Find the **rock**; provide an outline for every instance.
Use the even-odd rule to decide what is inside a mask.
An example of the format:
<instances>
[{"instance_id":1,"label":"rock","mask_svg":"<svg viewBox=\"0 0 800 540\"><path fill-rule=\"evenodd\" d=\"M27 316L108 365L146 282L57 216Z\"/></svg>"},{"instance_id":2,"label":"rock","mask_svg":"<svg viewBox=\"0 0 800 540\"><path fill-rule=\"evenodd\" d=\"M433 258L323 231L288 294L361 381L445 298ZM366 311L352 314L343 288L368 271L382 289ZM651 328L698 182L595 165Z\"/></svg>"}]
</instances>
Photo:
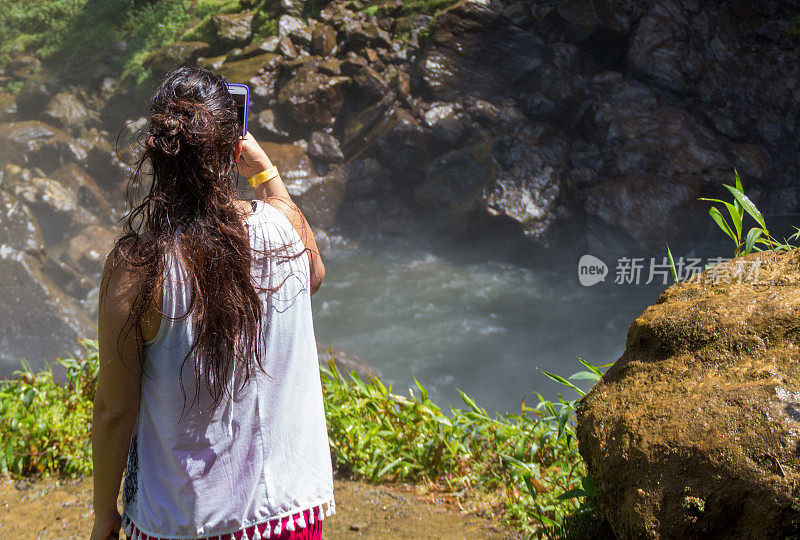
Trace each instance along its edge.
<instances>
[{"instance_id":1,"label":"rock","mask_svg":"<svg viewBox=\"0 0 800 540\"><path fill-rule=\"evenodd\" d=\"M566 39L572 42L582 42L588 40L600 22L595 11L593 0L561 0L556 3L556 11L563 21L562 31L564 32Z\"/></svg>"},{"instance_id":2,"label":"rock","mask_svg":"<svg viewBox=\"0 0 800 540\"><path fill-rule=\"evenodd\" d=\"M663 234L665 223L673 232L686 222L685 216L702 214L697 199L704 184L714 177L720 182L728 180L729 166L718 137L682 110L663 103L643 85L621 81L603 83L604 90L598 92L598 101L590 108L592 121L583 125L587 140L597 145L605 159L600 169L607 175L600 185L593 186L576 196L585 202L588 213L627 232L638 244L651 246L653 238Z\"/></svg>"},{"instance_id":3,"label":"rock","mask_svg":"<svg viewBox=\"0 0 800 540\"><path fill-rule=\"evenodd\" d=\"M359 69L357 73L353 75L352 80L357 93L355 98L362 107L370 105L374 103L383 97L388 93L389 86L382 76L369 66L364 66Z\"/></svg>"},{"instance_id":4,"label":"rock","mask_svg":"<svg viewBox=\"0 0 800 540\"><path fill-rule=\"evenodd\" d=\"M400 98L404 100L408 103L413 100L411 93L411 76L406 72L401 69L397 69L391 66L385 71L390 74L390 85Z\"/></svg>"},{"instance_id":5,"label":"rock","mask_svg":"<svg viewBox=\"0 0 800 540\"><path fill-rule=\"evenodd\" d=\"M0 190L0 250L4 253L13 251L26 254L41 261L45 260L45 246L38 222L26 205L7 192Z\"/></svg>"},{"instance_id":6,"label":"rock","mask_svg":"<svg viewBox=\"0 0 800 540\"><path fill-rule=\"evenodd\" d=\"M46 69L40 69L25 78L22 86L16 96L16 106L20 118L29 119L35 118L38 114L44 110L52 96L62 89L62 82L59 76L50 72Z\"/></svg>"},{"instance_id":7,"label":"rock","mask_svg":"<svg viewBox=\"0 0 800 540\"><path fill-rule=\"evenodd\" d=\"M763 150L754 144L745 143L731 144L731 147L735 167L743 177L757 181L761 181L767 178L772 170L772 162Z\"/></svg>"},{"instance_id":8,"label":"rock","mask_svg":"<svg viewBox=\"0 0 800 540\"><path fill-rule=\"evenodd\" d=\"M86 275L81 271L58 259L50 256L45 262L42 268L44 274L53 280L62 290L73 298L84 299L98 286L97 280L95 276L90 277ZM93 311L96 305L88 305L88 302L82 305L86 314L91 318L95 318L97 313Z\"/></svg>"},{"instance_id":9,"label":"rock","mask_svg":"<svg viewBox=\"0 0 800 540\"><path fill-rule=\"evenodd\" d=\"M491 141L487 140L476 144L448 152L436 158L428 166L420 186L415 189L415 200L419 207L442 211L455 217L461 217L474 210L479 203L484 188L492 183L497 176L497 165L491 157Z\"/></svg>"},{"instance_id":10,"label":"rock","mask_svg":"<svg viewBox=\"0 0 800 540\"><path fill-rule=\"evenodd\" d=\"M216 71L229 81L247 84L250 88L251 99L262 104L267 103L270 98L274 96L276 80L276 75L274 68L282 62L283 58L280 54L264 53L237 60L223 63Z\"/></svg>"},{"instance_id":11,"label":"rock","mask_svg":"<svg viewBox=\"0 0 800 540\"><path fill-rule=\"evenodd\" d=\"M59 92L51 98L43 115L48 120L60 125L63 128L74 130L85 126L92 121L99 120L95 114L91 114L84 104L80 101L74 93L66 92Z\"/></svg>"},{"instance_id":12,"label":"rock","mask_svg":"<svg viewBox=\"0 0 800 540\"><path fill-rule=\"evenodd\" d=\"M327 162L339 162L343 161L344 157L339 145L338 141L332 134L316 131L311 134L308 147L308 152L311 156Z\"/></svg>"},{"instance_id":13,"label":"rock","mask_svg":"<svg viewBox=\"0 0 800 540\"><path fill-rule=\"evenodd\" d=\"M273 142L264 142L258 141L272 162L276 165L289 192L293 196L303 193L309 185L319 180L318 176L309 157L303 148L296 144L292 144Z\"/></svg>"},{"instance_id":14,"label":"rock","mask_svg":"<svg viewBox=\"0 0 800 540\"><path fill-rule=\"evenodd\" d=\"M295 123L301 126L322 126L331 125L342 107L344 98L344 93L350 82L349 77L325 75L316 71L304 71L294 76L281 87L277 97L279 106L284 108Z\"/></svg>"},{"instance_id":15,"label":"rock","mask_svg":"<svg viewBox=\"0 0 800 540\"><path fill-rule=\"evenodd\" d=\"M284 36L279 39L278 48L279 52L288 58L292 59L298 57L298 52L289 36Z\"/></svg>"},{"instance_id":16,"label":"rock","mask_svg":"<svg viewBox=\"0 0 800 540\"><path fill-rule=\"evenodd\" d=\"M88 157L86 161L86 169L91 176L99 180L99 184L106 194L117 196L134 169L133 167L136 159L143 150L141 146L134 143L118 149L106 139L106 134L97 130L87 132L80 140L82 144L89 148Z\"/></svg>"},{"instance_id":17,"label":"rock","mask_svg":"<svg viewBox=\"0 0 800 540\"><path fill-rule=\"evenodd\" d=\"M214 70L218 70L224 63L227 59L227 54L224 54L211 57L202 57L198 58L197 62L197 66L205 69Z\"/></svg>"},{"instance_id":18,"label":"rock","mask_svg":"<svg viewBox=\"0 0 800 540\"><path fill-rule=\"evenodd\" d=\"M340 67L343 74L350 76L354 75L364 68L369 66L367 60L363 57L352 51L351 51L346 54L345 59L340 63Z\"/></svg>"},{"instance_id":19,"label":"rock","mask_svg":"<svg viewBox=\"0 0 800 540\"><path fill-rule=\"evenodd\" d=\"M20 357L29 360L33 370L45 369L45 363L67 353L80 353L77 340L95 335L92 329L93 323L76 303L69 297L47 276L42 271L40 262L27 254L12 250L5 250L0 255L0 276L4 285L0 290L0 303L3 307L3 315L0 319L0 362L7 366L19 365Z\"/></svg>"},{"instance_id":20,"label":"rock","mask_svg":"<svg viewBox=\"0 0 800 540\"><path fill-rule=\"evenodd\" d=\"M113 211L101 188L87 172L75 163L68 163L52 173L51 177L66 188L74 192L77 204L85 208L103 221L111 222L113 218Z\"/></svg>"},{"instance_id":21,"label":"rock","mask_svg":"<svg viewBox=\"0 0 800 540\"><path fill-rule=\"evenodd\" d=\"M672 7L668 3L654 7L640 22L633 36L628 54L629 64L640 76L651 80L656 84L677 93L686 93L699 75L696 71L701 66L688 64L687 60L690 55L688 35L692 30L685 20L675 18Z\"/></svg>"},{"instance_id":22,"label":"rock","mask_svg":"<svg viewBox=\"0 0 800 540\"><path fill-rule=\"evenodd\" d=\"M15 96L7 92L0 92L0 122L6 122L16 118L17 109Z\"/></svg>"},{"instance_id":23,"label":"rock","mask_svg":"<svg viewBox=\"0 0 800 540\"><path fill-rule=\"evenodd\" d=\"M300 17L303 13L306 2L306 0L280 0L280 6L284 12L294 16Z\"/></svg>"},{"instance_id":24,"label":"rock","mask_svg":"<svg viewBox=\"0 0 800 540\"><path fill-rule=\"evenodd\" d=\"M262 40L251 44L237 52L232 51L229 55L231 60L240 60L261 55L265 53L275 53L281 38L277 36L270 36Z\"/></svg>"},{"instance_id":25,"label":"rock","mask_svg":"<svg viewBox=\"0 0 800 540\"><path fill-rule=\"evenodd\" d=\"M490 215L505 217L520 225L525 235L546 245L546 235L556 216L557 203L562 190L562 177L566 169L564 143L543 126L529 130L522 129L513 134L495 139L492 148L492 156L500 167L493 182L484 192L482 204Z\"/></svg>"},{"instance_id":26,"label":"rock","mask_svg":"<svg viewBox=\"0 0 800 540\"><path fill-rule=\"evenodd\" d=\"M31 208L44 229L48 245L57 245L69 234L71 227L98 223L100 219L79 204L77 191L69 188L54 179L44 177L32 176L29 181L15 185L13 191L16 197L24 202Z\"/></svg>"},{"instance_id":27,"label":"rock","mask_svg":"<svg viewBox=\"0 0 800 540\"><path fill-rule=\"evenodd\" d=\"M503 10L503 16L509 19L516 25L523 26L529 23L532 19L531 7L525 2L520 1L507 5Z\"/></svg>"},{"instance_id":28,"label":"rock","mask_svg":"<svg viewBox=\"0 0 800 540\"><path fill-rule=\"evenodd\" d=\"M322 61L317 64L317 68L319 72L328 75L341 75L342 73L341 67L342 61L335 58L329 58Z\"/></svg>"},{"instance_id":29,"label":"rock","mask_svg":"<svg viewBox=\"0 0 800 540\"><path fill-rule=\"evenodd\" d=\"M428 28L433 20L432 16L424 14L414 14L407 16L399 17L394 20L393 27L394 34L400 34L417 31Z\"/></svg>"},{"instance_id":30,"label":"rock","mask_svg":"<svg viewBox=\"0 0 800 540\"><path fill-rule=\"evenodd\" d=\"M436 16L432 37L418 56L417 67L427 88L439 99L452 100L457 95L466 93L486 99L493 99L511 94L516 81L541 65L544 46L542 39L513 25L507 19L491 10L489 0L465 0L445 9Z\"/></svg>"},{"instance_id":31,"label":"rock","mask_svg":"<svg viewBox=\"0 0 800 540\"><path fill-rule=\"evenodd\" d=\"M265 109L258 113L255 125L272 138L281 139L286 139L291 135L283 124L282 120L273 109Z\"/></svg>"},{"instance_id":32,"label":"rock","mask_svg":"<svg viewBox=\"0 0 800 540\"><path fill-rule=\"evenodd\" d=\"M228 47L240 45L246 43L250 38L252 34L251 24L252 25L253 14L248 11L236 13L215 15L211 17L211 22L216 34L222 45Z\"/></svg>"},{"instance_id":33,"label":"rock","mask_svg":"<svg viewBox=\"0 0 800 540\"><path fill-rule=\"evenodd\" d=\"M380 162L374 158L363 158L361 159L351 160L338 166L328 174L338 175L346 185L346 196L348 200L358 200L374 202L374 196L377 191L377 186L383 183L387 175L386 171L382 168Z\"/></svg>"},{"instance_id":34,"label":"rock","mask_svg":"<svg viewBox=\"0 0 800 540\"><path fill-rule=\"evenodd\" d=\"M28 54L16 54L5 64L5 71L10 74L15 78L19 80L24 80L36 72L41 65L41 61L36 56Z\"/></svg>"},{"instance_id":35,"label":"rock","mask_svg":"<svg viewBox=\"0 0 800 540\"><path fill-rule=\"evenodd\" d=\"M376 23L370 22L364 22L357 20L347 20L339 29L339 33L344 36L340 39L342 51L357 51L369 46L374 47L383 47L387 49L391 48L391 36L384 30L379 27Z\"/></svg>"},{"instance_id":36,"label":"rock","mask_svg":"<svg viewBox=\"0 0 800 540\"><path fill-rule=\"evenodd\" d=\"M435 137L447 147L454 147L468 134L471 129L470 121L463 112L463 107L461 103L457 102L444 102L438 101L430 103L430 108L426 111L424 117L426 125L431 128Z\"/></svg>"},{"instance_id":37,"label":"rock","mask_svg":"<svg viewBox=\"0 0 800 540\"><path fill-rule=\"evenodd\" d=\"M333 225L339 208L346 193L346 177L335 172L320 178L314 178L302 185L302 190L295 188L291 193L296 199L298 204L312 226L328 229Z\"/></svg>"},{"instance_id":38,"label":"rock","mask_svg":"<svg viewBox=\"0 0 800 540\"><path fill-rule=\"evenodd\" d=\"M192 65L199 58L208 55L211 51L209 44L201 41L178 41L162 47L153 52L144 59L142 63L143 67L150 70L155 78L162 78L169 71L183 65Z\"/></svg>"},{"instance_id":39,"label":"rock","mask_svg":"<svg viewBox=\"0 0 800 540\"><path fill-rule=\"evenodd\" d=\"M260 142L262 148L279 170L289 193L302 209L310 224L314 226L325 228L330 226L335 218L336 212L344 197L345 191L346 177L338 174L334 171L323 177L318 175L306 151L299 144L291 144L268 142Z\"/></svg>"},{"instance_id":40,"label":"rock","mask_svg":"<svg viewBox=\"0 0 800 540\"><path fill-rule=\"evenodd\" d=\"M67 261L74 267L90 274L98 274L102 272L105 263L105 259L113 247L116 239L116 234L108 228L94 225L83 228L77 235L71 238L65 253Z\"/></svg>"},{"instance_id":41,"label":"rock","mask_svg":"<svg viewBox=\"0 0 800 540\"><path fill-rule=\"evenodd\" d=\"M351 154L366 144L369 138L368 134L374 127L384 121L387 117L391 116L398 105L395 101L393 92L385 96L378 102L360 111L354 116L348 120L344 130L343 144L345 152Z\"/></svg>"},{"instance_id":42,"label":"rock","mask_svg":"<svg viewBox=\"0 0 800 540\"><path fill-rule=\"evenodd\" d=\"M83 144L59 129L48 125L40 121L31 120L27 121L0 123L0 162L5 163L12 162L35 165L47 171L54 170L69 161L86 162L87 156L87 149Z\"/></svg>"},{"instance_id":43,"label":"rock","mask_svg":"<svg viewBox=\"0 0 800 540\"><path fill-rule=\"evenodd\" d=\"M307 25L301 18L292 15L284 14L279 17L278 22L278 36L289 36L294 31L302 29Z\"/></svg>"},{"instance_id":44,"label":"rock","mask_svg":"<svg viewBox=\"0 0 800 540\"><path fill-rule=\"evenodd\" d=\"M301 27L292 29L289 33L289 36L292 41L305 50L311 46L312 36L312 29L305 25Z\"/></svg>"},{"instance_id":45,"label":"rock","mask_svg":"<svg viewBox=\"0 0 800 540\"><path fill-rule=\"evenodd\" d=\"M324 57L332 54L337 43L337 37L336 32L330 25L324 24L318 24L313 28L311 43L311 50L312 54L319 55Z\"/></svg>"},{"instance_id":46,"label":"rock","mask_svg":"<svg viewBox=\"0 0 800 540\"><path fill-rule=\"evenodd\" d=\"M672 285L630 325L625 353L579 403L577 410L577 432L580 451L599 491L600 504L617 538L787 538L800 534L800 509L797 503L797 487L800 476L800 430L800 363L798 359L797 307L800 296L800 250L784 252L757 253L713 267L694 282Z\"/></svg>"},{"instance_id":47,"label":"rock","mask_svg":"<svg viewBox=\"0 0 800 540\"><path fill-rule=\"evenodd\" d=\"M434 153L432 133L424 126L407 110L401 107L394 99L395 93L391 90L383 99L374 105L360 112L346 123L344 137L344 152L347 159L355 159L360 156L373 156L380 160L383 166L395 173L394 185L410 188L418 184L422 175L422 169Z\"/></svg>"}]
</instances>

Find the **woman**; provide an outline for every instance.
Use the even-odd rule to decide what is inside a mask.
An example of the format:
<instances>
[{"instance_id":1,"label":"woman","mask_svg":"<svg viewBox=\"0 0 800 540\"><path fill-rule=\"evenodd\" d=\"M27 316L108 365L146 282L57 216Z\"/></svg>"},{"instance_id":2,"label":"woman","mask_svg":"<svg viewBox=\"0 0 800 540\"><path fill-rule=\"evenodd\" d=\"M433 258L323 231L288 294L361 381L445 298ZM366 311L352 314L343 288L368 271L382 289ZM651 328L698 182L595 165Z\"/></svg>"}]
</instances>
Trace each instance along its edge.
<instances>
[{"instance_id":1,"label":"woman","mask_svg":"<svg viewBox=\"0 0 800 540\"><path fill-rule=\"evenodd\" d=\"M121 526L131 538L321 538L321 522L335 511L331 464L309 298L319 288L325 272L312 232L266 154L249 133L242 139L235 105L223 78L202 69L183 67L168 73L154 94L143 152L129 183L130 194L140 187L144 162L152 165L152 178L140 203L131 209L123 235L109 255L102 280L99 313L100 372L94 408L93 447L95 520L92 539L117 538ZM251 179L257 201L236 201L233 170ZM116 505L123 470L127 464L121 516Z\"/></svg>"}]
</instances>

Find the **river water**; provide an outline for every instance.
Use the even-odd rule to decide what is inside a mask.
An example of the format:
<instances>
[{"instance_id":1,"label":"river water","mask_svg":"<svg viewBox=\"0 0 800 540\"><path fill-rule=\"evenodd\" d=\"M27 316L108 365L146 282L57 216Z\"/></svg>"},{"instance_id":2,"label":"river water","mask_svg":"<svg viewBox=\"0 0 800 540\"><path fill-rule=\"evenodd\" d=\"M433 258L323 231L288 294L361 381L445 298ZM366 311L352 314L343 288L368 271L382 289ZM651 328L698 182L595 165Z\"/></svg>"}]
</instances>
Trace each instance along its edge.
<instances>
[{"instance_id":1,"label":"river water","mask_svg":"<svg viewBox=\"0 0 800 540\"><path fill-rule=\"evenodd\" d=\"M399 235L361 234L358 239L335 237L324 254L326 281L313 299L316 338L360 357L379 370L386 385L391 381L395 393L406 394L416 378L447 413L450 405L464 407L457 389L461 389L490 412L518 411L524 394L528 404L537 402L536 391L554 399L559 390L570 400L575 393L549 380L537 368L566 376L584 370L576 358L580 357L598 366L615 361L624 350L627 327L667 287L659 275L647 286L649 260L642 273L640 284L615 284L616 260L606 257L609 273L604 282L582 287L577 276L580 255L568 250L553 250L520 264L495 259L490 246L442 245L432 233L428 239L416 229ZM644 257L632 251L630 257ZM587 381L575 381L585 388Z\"/></svg>"}]
</instances>

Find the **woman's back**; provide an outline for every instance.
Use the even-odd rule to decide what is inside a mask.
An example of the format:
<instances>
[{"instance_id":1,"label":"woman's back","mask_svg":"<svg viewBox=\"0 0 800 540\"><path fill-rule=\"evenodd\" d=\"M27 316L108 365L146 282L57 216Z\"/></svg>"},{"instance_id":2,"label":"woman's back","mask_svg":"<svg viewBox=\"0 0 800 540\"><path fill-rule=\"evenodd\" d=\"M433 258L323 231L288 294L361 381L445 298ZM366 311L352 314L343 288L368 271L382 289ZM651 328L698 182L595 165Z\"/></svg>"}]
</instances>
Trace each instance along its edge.
<instances>
[{"instance_id":1,"label":"woman's back","mask_svg":"<svg viewBox=\"0 0 800 540\"><path fill-rule=\"evenodd\" d=\"M331 464L311 310L309 261L307 255L293 256L305 249L299 235L282 211L260 200L247 222L253 257L251 272L263 305L261 350L264 372L254 367L247 382L241 369L227 382L229 391L216 409L205 385L196 383L194 357L183 362L193 341L192 317L180 318L189 307L190 289L179 255L168 254L163 285L163 318L155 339L146 342L139 414L130 447L123 496L125 530L132 537L138 531L150 537L193 538L231 534L245 529L248 538L268 538L286 530L305 527L335 512Z\"/></svg>"}]
</instances>

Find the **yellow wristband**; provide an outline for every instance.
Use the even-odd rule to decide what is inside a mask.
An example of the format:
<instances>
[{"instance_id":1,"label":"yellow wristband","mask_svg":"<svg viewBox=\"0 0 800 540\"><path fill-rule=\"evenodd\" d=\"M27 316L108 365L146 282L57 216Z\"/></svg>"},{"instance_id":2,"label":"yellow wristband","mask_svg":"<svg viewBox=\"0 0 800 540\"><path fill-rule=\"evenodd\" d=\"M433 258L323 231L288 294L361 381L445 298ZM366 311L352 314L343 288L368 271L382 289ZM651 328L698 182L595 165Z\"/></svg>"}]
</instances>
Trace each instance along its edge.
<instances>
[{"instance_id":1,"label":"yellow wristband","mask_svg":"<svg viewBox=\"0 0 800 540\"><path fill-rule=\"evenodd\" d=\"M272 166L261 172L249 178L248 181L253 188L262 183L267 182L275 178L279 175L276 165L272 165Z\"/></svg>"}]
</instances>

